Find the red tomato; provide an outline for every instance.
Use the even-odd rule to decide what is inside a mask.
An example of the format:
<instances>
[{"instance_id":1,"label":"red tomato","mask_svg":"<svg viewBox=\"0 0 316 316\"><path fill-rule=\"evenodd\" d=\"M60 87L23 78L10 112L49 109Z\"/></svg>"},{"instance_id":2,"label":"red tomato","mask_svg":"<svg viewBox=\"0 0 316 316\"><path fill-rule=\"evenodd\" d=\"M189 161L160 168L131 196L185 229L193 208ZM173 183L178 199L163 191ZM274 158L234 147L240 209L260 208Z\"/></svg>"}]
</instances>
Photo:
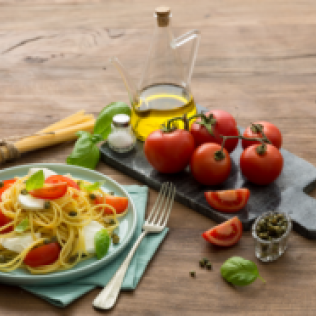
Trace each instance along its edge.
<instances>
[{"instance_id":1,"label":"red tomato","mask_svg":"<svg viewBox=\"0 0 316 316\"><path fill-rule=\"evenodd\" d=\"M53 264L58 258L61 250L60 246L57 242L53 242L39 247L31 250L29 251L24 260L25 264L31 267L36 267L40 266Z\"/></svg>"},{"instance_id":2,"label":"red tomato","mask_svg":"<svg viewBox=\"0 0 316 316\"><path fill-rule=\"evenodd\" d=\"M241 188L241 189L212 192L205 192L204 194L209 205L215 209L227 213L231 213L236 212L240 210L245 207L248 201L250 195L250 191L245 188Z\"/></svg>"},{"instance_id":3,"label":"red tomato","mask_svg":"<svg viewBox=\"0 0 316 316\"><path fill-rule=\"evenodd\" d=\"M194 140L193 136L189 132L185 130L178 129L171 132L164 132L160 130L157 130L151 133L147 138L144 145L144 152L149 163L157 170L162 173L175 173L179 172L185 168L189 163L192 155L195 148Z\"/></svg>"},{"instance_id":4,"label":"red tomato","mask_svg":"<svg viewBox=\"0 0 316 316\"><path fill-rule=\"evenodd\" d=\"M241 221L237 218L239 217L235 217L223 223L216 226L209 230L204 232L202 236L204 239L212 244L219 246L228 247L233 245L237 243L240 239L242 235L242 230L243 230Z\"/></svg>"},{"instance_id":5,"label":"red tomato","mask_svg":"<svg viewBox=\"0 0 316 316\"><path fill-rule=\"evenodd\" d=\"M242 154L240 158L240 167L243 174L249 181L259 185L266 185L276 180L281 173L283 168L283 157L280 152L275 146L266 143L266 151L263 155L258 153L258 149L260 149L261 145L253 145L245 149Z\"/></svg>"},{"instance_id":6,"label":"red tomato","mask_svg":"<svg viewBox=\"0 0 316 316\"><path fill-rule=\"evenodd\" d=\"M112 196L113 195L108 195L104 197L98 196L95 200L95 204L108 204L115 208L117 214L119 214L123 213L127 210L128 206L128 198L124 197ZM111 210L106 208L104 210L105 215L106 214L113 214Z\"/></svg>"},{"instance_id":7,"label":"red tomato","mask_svg":"<svg viewBox=\"0 0 316 316\"><path fill-rule=\"evenodd\" d=\"M280 149L282 144L282 136L280 131L274 124L264 121L259 121L261 122L256 122L253 124L259 124L263 126L263 131L266 136L274 146ZM247 127L243 134L244 137L252 138L257 137L262 137L262 135L260 132L256 132L254 127L250 126L248 127ZM242 146L244 149L252 145L256 144L260 144L260 142L255 141L251 141L243 139L242 142Z\"/></svg>"},{"instance_id":8,"label":"red tomato","mask_svg":"<svg viewBox=\"0 0 316 316\"><path fill-rule=\"evenodd\" d=\"M230 173L231 167L231 162L230 157L226 149L223 148L224 158L218 161L216 158L222 146L214 143L207 143L198 147L194 152L192 156L190 165L192 174L195 179L199 182L205 185L216 185L221 183L225 181L228 177Z\"/></svg>"},{"instance_id":9,"label":"red tomato","mask_svg":"<svg viewBox=\"0 0 316 316\"><path fill-rule=\"evenodd\" d=\"M70 187L74 188L78 190L80 190L80 188L77 183L73 180L65 176L59 175L51 175L53 176L49 176L45 181L45 183L55 184L58 183L67 183L68 187Z\"/></svg>"},{"instance_id":10,"label":"red tomato","mask_svg":"<svg viewBox=\"0 0 316 316\"><path fill-rule=\"evenodd\" d=\"M48 184L41 188L30 191L29 192L32 196L37 198L53 200L53 199L57 199L65 195L67 191L67 183L58 183L56 184Z\"/></svg>"},{"instance_id":11,"label":"red tomato","mask_svg":"<svg viewBox=\"0 0 316 316\"><path fill-rule=\"evenodd\" d=\"M206 127L201 125L197 123L193 123L191 126L190 131L194 138L196 146L198 146L204 143L214 143L221 144L222 140L221 136L238 136L239 133L236 122L233 116L229 113L225 111L219 110L213 110L204 114L208 117L212 114L216 122L212 127L213 135L210 134ZM229 139L225 141L225 148L229 153L233 151L236 147L238 143L238 138L234 139ZM200 117L194 122L201 122Z\"/></svg>"},{"instance_id":12,"label":"red tomato","mask_svg":"<svg viewBox=\"0 0 316 316\"><path fill-rule=\"evenodd\" d=\"M13 222L12 220L8 218L8 217L1 212L1 209L0 212L0 227L4 226L11 222L12 222L12 224L14 223ZM8 233L12 231L13 231L13 226L14 225L10 226L9 227L5 229L0 231L0 234Z\"/></svg>"},{"instance_id":13,"label":"red tomato","mask_svg":"<svg viewBox=\"0 0 316 316\"><path fill-rule=\"evenodd\" d=\"M16 182L16 179L11 179L9 180L3 180L2 183L3 181L3 185L0 189L0 203L1 201L1 197L3 193L4 192Z\"/></svg>"}]
</instances>

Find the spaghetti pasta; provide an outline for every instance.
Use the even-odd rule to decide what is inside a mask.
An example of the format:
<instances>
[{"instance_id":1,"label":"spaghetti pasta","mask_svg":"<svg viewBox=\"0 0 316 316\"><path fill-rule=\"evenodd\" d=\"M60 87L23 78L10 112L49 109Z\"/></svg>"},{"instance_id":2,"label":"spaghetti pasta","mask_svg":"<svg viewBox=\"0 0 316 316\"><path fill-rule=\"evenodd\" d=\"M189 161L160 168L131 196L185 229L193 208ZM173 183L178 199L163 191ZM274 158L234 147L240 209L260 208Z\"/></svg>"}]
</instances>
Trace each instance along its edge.
<instances>
[{"instance_id":1,"label":"spaghetti pasta","mask_svg":"<svg viewBox=\"0 0 316 316\"><path fill-rule=\"evenodd\" d=\"M21 267L25 268L33 274L43 274L66 269L70 269L82 261L95 255L87 249L86 241L85 228L96 222L108 231L111 237L115 230L119 225L119 217L124 216L127 211L118 215L115 208L107 203L99 204L95 203L93 197L104 197L105 202L107 194L99 188L93 192L93 195L82 186L78 189L71 186L67 186L67 191L62 197L50 200L43 209L33 210L24 208L19 201L19 196L25 188L25 183L29 176L17 178L15 182L2 193L0 201L0 207L1 215L7 219L6 223L0 223L0 271L9 272ZM33 251L52 243L58 245L59 249L58 258L48 264L30 266L25 263L26 259L30 254ZM13 251L5 247L7 241L12 239L21 237L32 240L21 252ZM16 232L16 227L27 217L29 225L26 230L21 233ZM87 186L91 183L84 182Z\"/></svg>"}]
</instances>

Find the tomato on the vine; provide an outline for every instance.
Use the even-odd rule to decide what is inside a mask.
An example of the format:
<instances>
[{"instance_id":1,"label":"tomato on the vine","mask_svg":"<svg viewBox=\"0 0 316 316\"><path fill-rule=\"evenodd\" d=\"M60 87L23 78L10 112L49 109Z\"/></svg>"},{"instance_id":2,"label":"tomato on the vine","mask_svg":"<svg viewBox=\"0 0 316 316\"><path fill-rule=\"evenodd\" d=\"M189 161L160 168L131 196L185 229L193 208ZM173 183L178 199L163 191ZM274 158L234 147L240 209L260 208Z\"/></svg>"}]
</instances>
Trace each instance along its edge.
<instances>
[{"instance_id":1,"label":"tomato on the vine","mask_svg":"<svg viewBox=\"0 0 316 316\"><path fill-rule=\"evenodd\" d=\"M212 191L204 193L206 199L209 205L215 209L227 213L231 213L236 212L240 210L245 207L248 201L250 195L250 191L245 188L239 188L241 189L228 190L213 192Z\"/></svg>"},{"instance_id":2,"label":"tomato on the vine","mask_svg":"<svg viewBox=\"0 0 316 316\"><path fill-rule=\"evenodd\" d=\"M158 130L151 133L147 138L144 145L144 152L147 159L152 166L161 173L177 173L184 169L189 163L195 147L194 139L189 131L180 129L166 131Z\"/></svg>"},{"instance_id":3,"label":"tomato on the vine","mask_svg":"<svg viewBox=\"0 0 316 316\"><path fill-rule=\"evenodd\" d=\"M192 156L190 164L191 172L194 178L199 182L205 185L216 185L221 183L225 181L228 177L230 173L231 167L231 160L229 155L225 147L221 152L221 146L215 143L206 143L196 148Z\"/></svg>"},{"instance_id":4,"label":"tomato on the vine","mask_svg":"<svg viewBox=\"0 0 316 316\"><path fill-rule=\"evenodd\" d=\"M244 137L251 138L262 138L263 136L261 130L271 143L273 145L279 149L281 148L282 142L282 136L280 130L273 124L269 122L263 121L259 121L261 122L256 122L252 124L253 125L247 127L243 134ZM252 145L256 144L260 144L260 142L258 141L249 140L243 139L242 142L242 146L244 149Z\"/></svg>"},{"instance_id":5,"label":"tomato on the vine","mask_svg":"<svg viewBox=\"0 0 316 316\"><path fill-rule=\"evenodd\" d=\"M236 122L233 116L229 113L225 111L221 110L211 110L203 115L194 122L191 126L190 131L194 138L196 146L198 146L204 143L213 143L222 144L222 136L239 136L239 131ZM238 143L238 138L233 139L228 139L225 143L225 148L229 153L233 151L236 147Z\"/></svg>"},{"instance_id":6,"label":"tomato on the vine","mask_svg":"<svg viewBox=\"0 0 316 316\"><path fill-rule=\"evenodd\" d=\"M219 246L228 247L233 245L237 243L240 239L242 235L242 230L243 230L241 221L237 218L239 217L235 217L223 223L216 226L209 230L204 232L202 236L204 239L212 244Z\"/></svg>"},{"instance_id":7,"label":"tomato on the vine","mask_svg":"<svg viewBox=\"0 0 316 316\"><path fill-rule=\"evenodd\" d=\"M266 185L271 183L276 180L281 173L283 168L283 157L278 149L274 146L269 144L263 145L253 145L245 149L242 154L240 158L240 167L243 174L249 181L259 185Z\"/></svg>"}]
</instances>

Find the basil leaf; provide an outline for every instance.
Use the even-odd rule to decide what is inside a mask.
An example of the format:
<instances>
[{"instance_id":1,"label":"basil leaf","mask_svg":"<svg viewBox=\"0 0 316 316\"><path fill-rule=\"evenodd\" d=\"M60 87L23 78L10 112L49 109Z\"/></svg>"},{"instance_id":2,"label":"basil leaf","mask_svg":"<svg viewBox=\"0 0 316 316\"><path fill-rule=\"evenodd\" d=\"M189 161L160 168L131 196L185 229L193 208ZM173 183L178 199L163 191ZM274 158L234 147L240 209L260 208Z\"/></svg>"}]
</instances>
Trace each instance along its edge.
<instances>
[{"instance_id":1,"label":"basil leaf","mask_svg":"<svg viewBox=\"0 0 316 316\"><path fill-rule=\"evenodd\" d=\"M106 181L99 181L101 182L96 182L92 184L86 185L82 182L80 182L80 188L83 190L85 190L89 192L98 190L105 182Z\"/></svg>"},{"instance_id":2,"label":"basil leaf","mask_svg":"<svg viewBox=\"0 0 316 316\"><path fill-rule=\"evenodd\" d=\"M107 138L111 131L111 125L113 117L117 114L126 114L130 116L131 114L131 110L129 106L125 103L123 102L112 102L101 111L98 116L95 123L94 130L94 134L98 134L102 135L103 139Z\"/></svg>"},{"instance_id":3,"label":"basil leaf","mask_svg":"<svg viewBox=\"0 0 316 316\"><path fill-rule=\"evenodd\" d=\"M102 229L96 233L94 237L95 247L96 255L98 259L100 259L104 257L107 253L110 246L111 240L111 238L107 230L106 229Z\"/></svg>"},{"instance_id":4,"label":"basil leaf","mask_svg":"<svg viewBox=\"0 0 316 316\"><path fill-rule=\"evenodd\" d=\"M99 135L91 135L90 133L83 131L76 133L79 137L75 144L75 146L71 154L66 159L67 164L80 166L92 169L94 169L99 161L100 155L99 149L96 144L102 140L102 137Z\"/></svg>"},{"instance_id":5,"label":"basil leaf","mask_svg":"<svg viewBox=\"0 0 316 316\"><path fill-rule=\"evenodd\" d=\"M234 285L241 286L245 286L250 284L255 281L258 277L264 282L265 282L259 274L258 269L255 263L249 260L244 259L240 257L232 257L225 261L221 268L221 274L224 279Z\"/></svg>"},{"instance_id":6,"label":"basil leaf","mask_svg":"<svg viewBox=\"0 0 316 316\"><path fill-rule=\"evenodd\" d=\"M26 182L26 190L29 191L36 189L42 188L44 185L44 183L45 179L43 170L39 170L28 178Z\"/></svg>"},{"instance_id":7,"label":"basil leaf","mask_svg":"<svg viewBox=\"0 0 316 316\"><path fill-rule=\"evenodd\" d=\"M28 229L29 227L29 222L28 218L23 219L17 226L16 226L14 230L16 231L14 232L21 233Z\"/></svg>"}]
</instances>

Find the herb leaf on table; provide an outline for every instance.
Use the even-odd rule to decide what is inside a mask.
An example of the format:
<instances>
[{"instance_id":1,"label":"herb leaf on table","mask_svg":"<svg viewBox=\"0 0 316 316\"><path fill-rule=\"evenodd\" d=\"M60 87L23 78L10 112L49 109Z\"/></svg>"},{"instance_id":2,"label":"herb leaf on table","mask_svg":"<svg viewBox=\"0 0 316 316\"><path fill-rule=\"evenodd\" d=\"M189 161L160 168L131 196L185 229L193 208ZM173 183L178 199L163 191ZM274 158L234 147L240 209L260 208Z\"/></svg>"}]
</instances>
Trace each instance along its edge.
<instances>
[{"instance_id":1,"label":"herb leaf on table","mask_svg":"<svg viewBox=\"0 0 316 316\"><path fill-rule=\"evenodd\" d=\"M224 279L230 283L234 285L241 286L245 286L250 284L255 281L259 277L264 283L265 281L259 274L258 268L254 262L235 256L237 257L232 257L224 262L224 263L221 267L221 273Z\"/></svg>"}]
</instances>

